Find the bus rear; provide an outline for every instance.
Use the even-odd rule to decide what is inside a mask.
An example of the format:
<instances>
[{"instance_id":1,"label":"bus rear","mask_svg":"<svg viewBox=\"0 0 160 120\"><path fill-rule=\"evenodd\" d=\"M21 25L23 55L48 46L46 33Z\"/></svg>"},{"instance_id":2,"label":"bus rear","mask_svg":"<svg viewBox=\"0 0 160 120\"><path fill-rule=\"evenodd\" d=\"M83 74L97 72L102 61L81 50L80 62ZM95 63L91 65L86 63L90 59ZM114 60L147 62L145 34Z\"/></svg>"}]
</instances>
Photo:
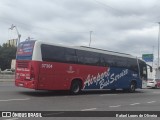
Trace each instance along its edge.
<instances>
[{"instance_id":1,"label":"bus rear","mask_svg":"<svg viewBox=\"0 0 160 120\"><path fill-rule=\"evenodd\" d=\"M37 87L37 80L36 73L39 71L35 69L38 64L37 61L33 61L32 59L34 47L35 45L35 41L25 41L23 42L22 42L18 45L16 59L16 70L15 85L21 87L36 89Z\"/></svg>"}]
</instances>

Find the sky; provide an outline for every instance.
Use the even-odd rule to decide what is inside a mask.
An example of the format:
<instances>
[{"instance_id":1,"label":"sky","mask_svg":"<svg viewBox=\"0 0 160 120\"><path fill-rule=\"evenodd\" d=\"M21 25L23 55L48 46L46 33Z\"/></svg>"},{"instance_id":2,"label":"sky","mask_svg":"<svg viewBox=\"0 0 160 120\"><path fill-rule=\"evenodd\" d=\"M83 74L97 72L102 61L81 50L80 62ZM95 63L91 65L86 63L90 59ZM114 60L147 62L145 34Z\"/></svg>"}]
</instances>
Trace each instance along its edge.
<instances>
[{"instance_id":1,"label":"sky","mask_svg":"<svg viewBox=\"0 0 160 120\"><path fill-rule=\"evenodd\" d=\"M91 42L90 46L92 47L131 54L132 55L140 57L144 54L154 53L155 59L157 58L158 50L158 37L160 17L160 0L0 0L0 43L1 45L9 39L17 39L17 33L15 27L13 30L9 29L12 24L15 25L18 31L21 36L21 41L25 40L29 37L36 40L46 41L51 42L57 44L69 45L74 46L89 46L90 38L90 32L91 34Z\"/></svg>"}]
</instances>

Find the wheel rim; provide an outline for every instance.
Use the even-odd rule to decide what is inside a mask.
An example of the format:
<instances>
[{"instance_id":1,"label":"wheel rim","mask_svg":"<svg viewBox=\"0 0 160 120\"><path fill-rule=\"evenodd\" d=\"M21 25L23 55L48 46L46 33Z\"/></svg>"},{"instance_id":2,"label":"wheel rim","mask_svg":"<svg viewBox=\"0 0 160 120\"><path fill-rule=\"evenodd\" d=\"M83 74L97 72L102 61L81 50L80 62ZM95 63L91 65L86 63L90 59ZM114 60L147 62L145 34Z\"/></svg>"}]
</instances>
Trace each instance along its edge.
<instances>
[{"instance_id":1,"label":"wheel rim","mask_svg":"<svg viewBox=\"0 0 160 120\"><path fill-rule=\"evenodd\" d=\"M78 93L80 89L79 84L74 84L72 89L73 93Z\"/></svg>"},{"instance_id":2,"label":"wheel rim","mask_svg":"<svg viewBox=\"0 0 160 120\"><path fill-rule=\"evenodd\" d=\"M135 84L133 82L131 85L131 88L130 88L132 92L135 91Z\"/></svg>"}]
</instances>

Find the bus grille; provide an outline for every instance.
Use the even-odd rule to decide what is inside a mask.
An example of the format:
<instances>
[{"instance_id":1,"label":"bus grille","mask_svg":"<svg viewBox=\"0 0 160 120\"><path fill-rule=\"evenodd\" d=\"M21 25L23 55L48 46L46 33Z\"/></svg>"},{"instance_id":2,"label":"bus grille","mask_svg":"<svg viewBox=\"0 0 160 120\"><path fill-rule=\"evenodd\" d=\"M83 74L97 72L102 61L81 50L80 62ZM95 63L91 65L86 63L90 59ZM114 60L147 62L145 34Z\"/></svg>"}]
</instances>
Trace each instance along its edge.
<instances>
[{"instance_id":1,"label":"bus grille","mask_svg":"<svg viewBox=\"0 0 160 120\"><path fill-rule=\"evenodd\" d=\"M25 61L21 62L17 62L17 67L20 68L28 68L28 66L29 62L23 62Z\"/></svg>"}]
</instances>

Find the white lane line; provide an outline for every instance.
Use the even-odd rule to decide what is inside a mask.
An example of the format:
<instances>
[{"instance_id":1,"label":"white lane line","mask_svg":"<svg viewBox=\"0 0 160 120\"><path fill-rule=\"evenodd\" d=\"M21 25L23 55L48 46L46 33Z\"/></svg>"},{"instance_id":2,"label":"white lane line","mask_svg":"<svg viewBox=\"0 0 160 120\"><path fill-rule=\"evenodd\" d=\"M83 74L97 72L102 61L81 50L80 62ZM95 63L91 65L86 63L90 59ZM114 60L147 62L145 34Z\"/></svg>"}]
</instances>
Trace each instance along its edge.
<instances>
[{"instance_id":1,"label":"white lane line","mask_svg":"<svg viewBox=\"0 0 160 120\"><path fill-rule=\"evenodd\" d=\"M83 109L80 111L90 111L98 109L96 108L91 108L87 109Z\"/></svg>"},{"instance_id":2,"label":"white lane line","mask_svg":"<svg viewBox=\"0 0 160 120\"><path fill-rule=\"evenodd\" d=\"M23 99L13 99L1 100L0 101L1 102L14 101L18 101L29 100L31 98L25 98Z\"/></svg>"},{"instance_id":3,"label":"white lane line","mask_svg":"<svg viewBox=\"0 0 160 120\"><path fill-rule=\"evenodd\" d=\"M151 102L146 102L149 103L155 103L157 101L149 101Z\"/></svg>"},{"instance_id":4,"label":"white lane line","mask_svg":"<svg viewBox=\"0 0 160 120\"><path fill-rule=\"evenodd\" d=\"M9 119L2 119L5 120L16 120L20 118L11 118Z\"/></svg>"},{"instance_id":5,"label":"white lane line","mask_svg":"<svg viewBox=\"0 0 160 120\"><path fill-rule=\"evenodd\" d=\"M120 107L122 105L117 105L115 106L110 106L108 107L115 108L116 107Z\"/></svg>"},{"instance_id":6,"label":"white lane line","mask_svg":"<svg viewBox=\"0 0 160 120\"><path fill-rule=\"evenodd\" d=\"M134 105L139 105L141 103L132 103L134 104L129 104L133 106Z\"/></svg>"},{"instance_id":7,"label":"white lane line","mask_svg":"<svg viewBox=\"0 0 160 120\"><path fill-rule=\"evenodd\" d=\"M101 95L98 96L108 96L117 95L119 94L103 94Z\"/></svg>"},{"instance_id":8,"label":"white lane line","mask_svg":"<svg viewBox=\"0 0 160 120\"><path fill-rule=\"evenodd\" d=\"M160 92L157 91L156 93L156 91L152 93L156 94L160 94Z\"/></svg>"}]
</instances>

